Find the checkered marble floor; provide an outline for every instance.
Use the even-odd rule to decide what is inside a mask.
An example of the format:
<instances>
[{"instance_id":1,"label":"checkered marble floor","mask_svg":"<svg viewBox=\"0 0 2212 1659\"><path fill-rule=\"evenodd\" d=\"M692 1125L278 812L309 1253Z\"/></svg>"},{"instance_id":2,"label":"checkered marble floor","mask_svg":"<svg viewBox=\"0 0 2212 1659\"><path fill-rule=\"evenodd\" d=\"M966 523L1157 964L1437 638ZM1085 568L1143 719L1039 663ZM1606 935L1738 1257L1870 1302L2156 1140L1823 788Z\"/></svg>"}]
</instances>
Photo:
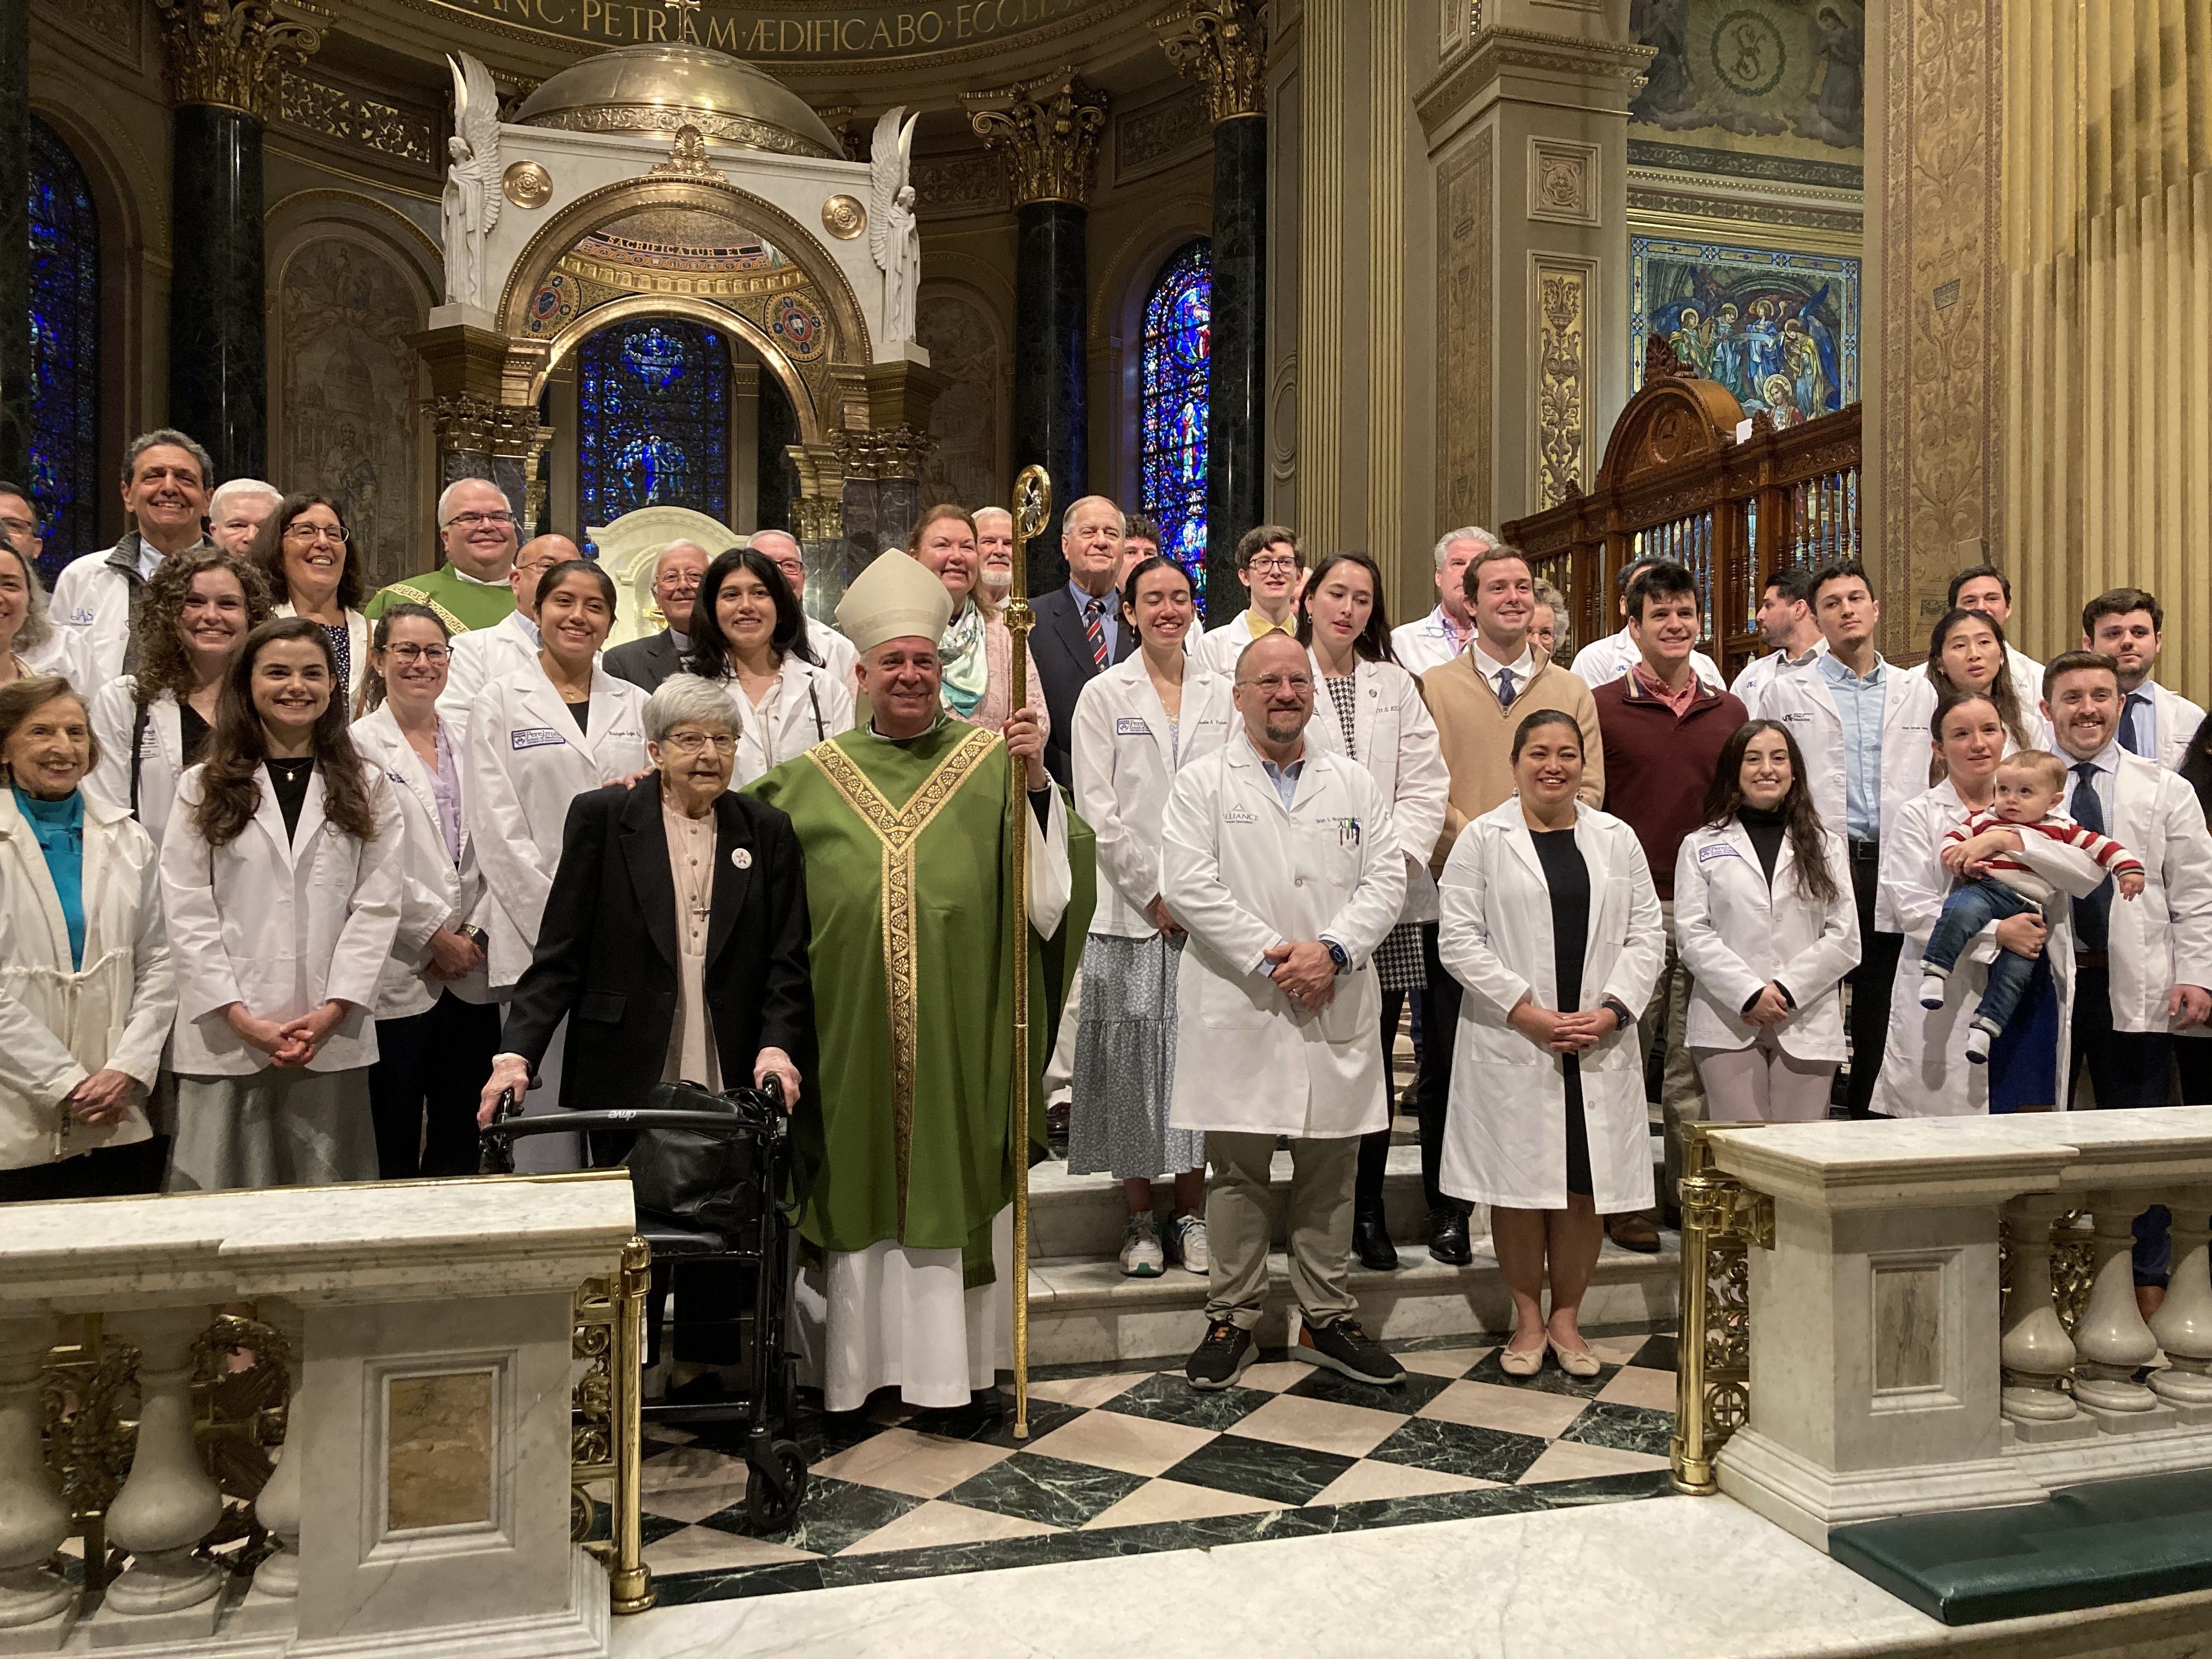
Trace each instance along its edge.
<instances>
[{"instance_id":1,"label":"checkered marble floor","mask_svg":"<svg viewBox=\"0 0 2212 1659\"><path fill-rule=\"evenodd\" d=\"M794 1524L778 1537L748 1536L738 1431L716 1425L647 1431L643 1479L646 1554L664 1605L1638 1498L1668 1490L1666 1449L1673 1425L1674 1338L1639 1334L1589 1339L1606 1364L1596 1379L1572 1380L1552 1364L1527 1382L1505 1377L1493 1347L1437 1338L1391 1345L1409 1372L1403 1389L1377 1389L1266 1352L1237 1387L1215 1395L1192 1391L1177 1365L1098 1364L1042 1370L1032 1378L1030 1439L1016 1443L1011 1421L927 1432L896 1407L836 1420L805 1409L797 1427L812 1466L808 1491Z\"/></svg>"}]
</instances>

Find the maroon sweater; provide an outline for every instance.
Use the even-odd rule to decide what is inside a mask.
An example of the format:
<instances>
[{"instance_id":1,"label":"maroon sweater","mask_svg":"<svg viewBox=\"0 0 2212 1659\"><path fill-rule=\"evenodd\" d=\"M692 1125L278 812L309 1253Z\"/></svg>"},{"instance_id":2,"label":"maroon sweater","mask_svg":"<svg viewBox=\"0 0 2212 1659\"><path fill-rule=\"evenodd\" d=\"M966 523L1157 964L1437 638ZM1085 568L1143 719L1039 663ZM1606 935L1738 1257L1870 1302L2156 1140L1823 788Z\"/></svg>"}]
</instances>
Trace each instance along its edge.
<instances>
[{"instance_id":1,"label":"maroon sweater","mask_svg":"<svg viewBox=\"0 0 2212 1659\"><path fill-rule=\"evenodd\" d=\"M1602 736L1606 780L1605 809L1632 825L1644 849L1658 896L1671 900L1678 852L1685 836L1702 823L1705 801L1726 740L1749 718L1744 704L1733 695L1701 686L1698 696L1679 719L1667 705L1641 692L1633 670L1592 691Z\"/></svg>"}]
</instances>

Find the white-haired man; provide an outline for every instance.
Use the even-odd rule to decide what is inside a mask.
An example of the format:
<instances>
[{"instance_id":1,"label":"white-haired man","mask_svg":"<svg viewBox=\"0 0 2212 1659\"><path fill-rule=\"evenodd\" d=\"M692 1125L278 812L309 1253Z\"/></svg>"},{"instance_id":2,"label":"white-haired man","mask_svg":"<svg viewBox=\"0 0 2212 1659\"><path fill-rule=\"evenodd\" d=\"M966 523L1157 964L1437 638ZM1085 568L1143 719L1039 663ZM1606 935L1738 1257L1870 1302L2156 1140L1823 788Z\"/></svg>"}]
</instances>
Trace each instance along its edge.
<instances>
[{"instance_id":1,"label":"white-haired man","mask_svg":"<svg viewBox=\"0 0 2212 1659\"><path fill-rule=\"evenodd\" d=\"M690 649L689 634L696 597L711 556L698 543L680 539L669 543L655 558L652 590L655 605L666 625L662 629L641 635L605 652L602 662L608 673L633 683L650 693L680 671L682 655Z\"/></svg>"},{"instance_id":2,"label":"white-haired man","mask_svg":"<svg viewBox=\"0 0 2212 1659\"><path fill-rule=\"evenodd\" d=\"M981 600L995 611L1003 610L1012 589L1013 523L1011 512L1002 507L984 507L973 513L980 563L978 580Z\"/></svg>"},{"instance_id":3,"label":"white-haired man","mask_svg":"<svg viewBox=\"0 0 2212 1659\"><path fill-rule=\"evenodd\" d=\"M216 489L210 499L206 514L209 539L228 553L242 556L248 553L264 521L282 499L281 492L267 482L252 478L233 478Z\"/></svg>"},{"instance_id":4,"label":"white-haired man","mask_svg":"<svg viewBox=\"0 0 2212 1659\"><path fill-rule=\"evenodd\" d=\"M853 683L859 654L850 641L835 628L809 614L805 623L805 639L815 657L833 677L849 685ZM765 554L777 567L805 608L806 574L803 549L798 540L786 531L772 529L757 532L750 539L750 546Z\"/></svg>"},{"instance_id":5,"label":"white-haired man","mask_svg":"<svg viewBox=\"0 0 2212 1659\"><path fill-rule=\"evenodd\" d=\"M1469 526L1449 531L1435 544L1434 554L1437 606L1424 617L1402 624L1392 630L1392 647L1399 663L1417 677L1454 659L1463 652L1474 635L1475 623L1462 582L1468 565L1490 548L1501 544L1498 537L1480 526Z\"/></svg>"},{"instance_id":6,"label":"white-haired man","mask_svg":"<svg viewBox=\"0 0 2212 1659\"><path fill-rule=\"evenodd\" d=\"M386 586L370 598L364 610L372 623L392 603L404 601L426 605L440 616L453 635L495 626L513 613L515 601L508 581L518 548L517 524L512 505L501 488L487 478L464 478L447 485L438 499L435 513L445 562L429 572L408 576Z\"/></svg>"},{"instance_id":7,"label":"white-haired man","mask_svg":"<svg viewBox=\"0 0 2212 1659\"><path fill-rule=\"evenodd\" d=\"M134 438L125 452L120 489L130 526L114 547L76 558L62 571L51 598L51 615L68 637L70 670L77 685L94 689L137 668L131 626L146 584L164 556L207 544L203 527L213 461L201 445L181 431L162 428Z\"/></svg>"},{"instance_id":8,"label":"white-haired man","mask_svg":"<svg viewBox=\"0 0 2212 1659\"><path fill-rule=\"evenodd\" d=\"M1062 550L1069 574L1067 583L1034 599L1036 623L1029 647L1045 695L1048 713L1047 770L1063 787L1072 787L1072 737L1077 699L1088 683L1136 649L1135 630L1121 617L1118 588L1123 536L1123 516L1118 505L1104 496L1089 495L1071 503L1063 518Z\"/></svg>"}]
</instances>

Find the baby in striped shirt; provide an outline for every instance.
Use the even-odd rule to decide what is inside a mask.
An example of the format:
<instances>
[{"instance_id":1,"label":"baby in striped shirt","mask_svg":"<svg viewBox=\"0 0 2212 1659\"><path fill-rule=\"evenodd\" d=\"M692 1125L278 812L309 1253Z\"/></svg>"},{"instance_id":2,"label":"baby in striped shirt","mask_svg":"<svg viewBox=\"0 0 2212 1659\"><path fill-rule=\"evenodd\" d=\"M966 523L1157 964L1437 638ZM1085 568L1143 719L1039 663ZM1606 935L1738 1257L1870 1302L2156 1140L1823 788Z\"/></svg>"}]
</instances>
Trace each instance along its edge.
<instances>
[{"instance_id":1,"label":"baby in striped shirt","mask_svg":"<svg viewBox=\"0 0 2212 1659\"><path fill-rule=\"evenodd\" d=\"M2145 889L2142 862L2116 841L2078 824L2059 810L2068 774L2063 761L2043 750L2022 750L2002 759L1994 775L1994 805L1947 833L1944 864L1959 874L1923 953L1919 1001L1929 1011L1943 1006L1948 980L1966 947L1988 924L2033 910L2045 914L2059 896L2056 884L2031 867L2010 845L2013 836L2038 833L2086 855L2113 881L2124 900L2134 901ZM1967 1036L1966 1055L1972 1063L1987 1063L1992 1042L2014 1014L2031 980L2034 961L2002 950L1992 963Z\"/></svg>"}]
</instances>

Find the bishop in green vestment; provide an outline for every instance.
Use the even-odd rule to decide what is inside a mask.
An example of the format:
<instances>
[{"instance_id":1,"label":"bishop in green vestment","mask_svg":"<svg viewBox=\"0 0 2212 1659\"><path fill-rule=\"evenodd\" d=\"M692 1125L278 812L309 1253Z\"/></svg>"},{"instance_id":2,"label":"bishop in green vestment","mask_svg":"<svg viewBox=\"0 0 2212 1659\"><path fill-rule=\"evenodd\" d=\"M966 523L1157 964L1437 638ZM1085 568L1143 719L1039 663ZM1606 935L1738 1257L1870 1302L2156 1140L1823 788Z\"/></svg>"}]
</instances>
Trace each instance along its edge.
<instances>
[{"instance_id":1,"label":"bishop in green vestment","mask_svg":"<svg viewBox=\"0 0 2212 1659\"><path fill-rule=\"evenodd\" d=\"M1088 928L1087 902L1076 905L1066 808L1042 773L1042 728L1035 713L1018 712L1002 738L943 714L937 643L949 602L937 578L902 551L884 554L848 591L838 619L862 654L859 674L872 709L871 724L830 739L757 780L751 790L792 817L805 859L820 1069L793 1115L799 1151L812 1173L799 1227L812 1257L797 1294L800 1346L833 1411L856 1409L874 1389L896 1385L915 1407L963 1407L1009 1358L1010 1310L993 1259L1006 1255L1017 1158L1030 1155L1012 1136L1012 835L1029 836L1030 924L1036 940ZM1050 1045L1050 1004L1032 990L1032 1054L1039 1062ZM1018 813L1010 804L1011 769L1020 765L1032 787ZM1042 1103L1033 1099L1029 1139L1042 1149Z\"/></svg>"}]
</instances>

